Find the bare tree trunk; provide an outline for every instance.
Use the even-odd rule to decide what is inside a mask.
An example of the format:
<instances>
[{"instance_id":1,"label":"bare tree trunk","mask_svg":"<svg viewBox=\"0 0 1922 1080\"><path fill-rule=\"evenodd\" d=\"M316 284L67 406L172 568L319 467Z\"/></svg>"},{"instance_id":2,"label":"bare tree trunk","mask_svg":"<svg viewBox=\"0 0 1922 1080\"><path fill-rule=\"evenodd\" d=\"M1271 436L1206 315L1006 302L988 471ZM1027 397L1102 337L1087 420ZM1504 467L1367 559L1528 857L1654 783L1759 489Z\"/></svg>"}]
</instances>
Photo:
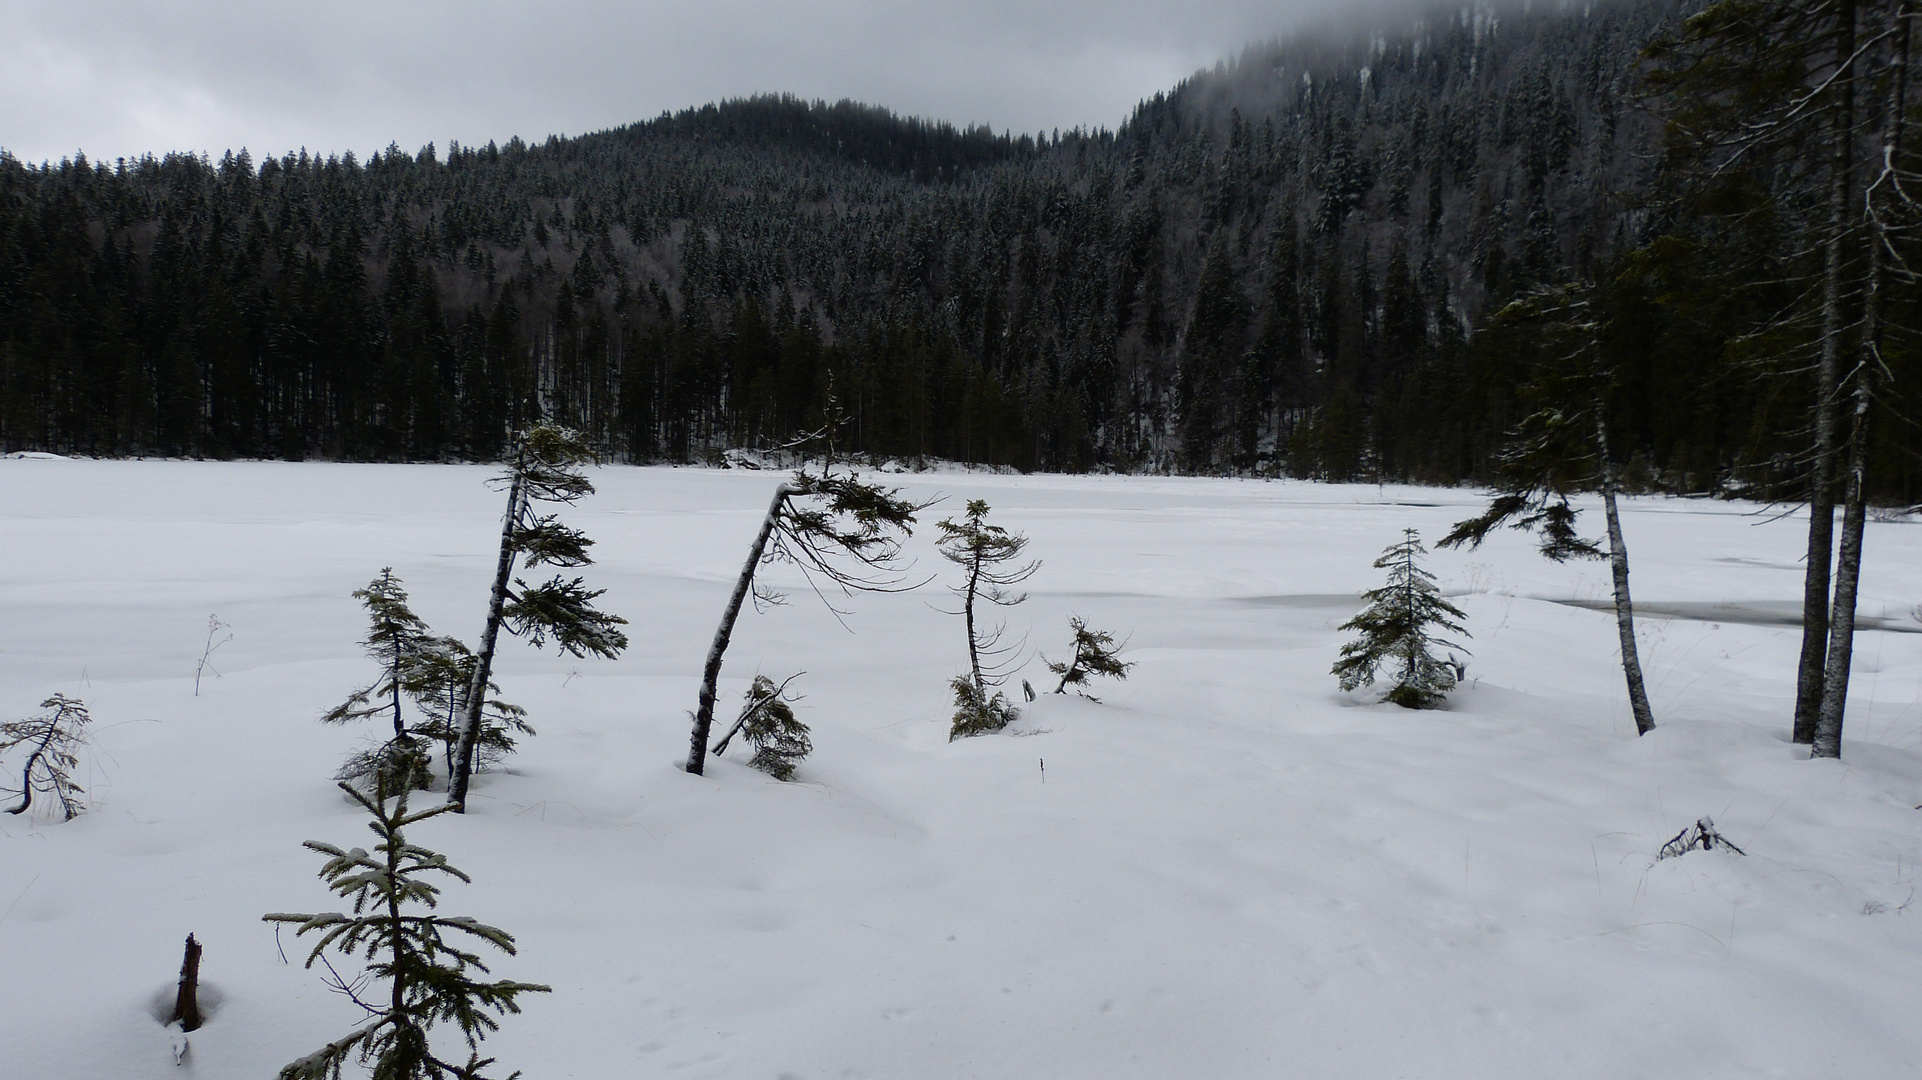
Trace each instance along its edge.
<instances>
[{"instance_id":1,"label":"bare tree trunk","mask_svg":"<svg viewBox=\"0 0 1922 1080\"><path fill-rule=\"evenodd\" d=\"M31 780L32 770L45 753L57 733L57 727L50 723L45 735L32 754L27 758L22 774L21 803L6 810L9 814L18 815L27 811L30 807L33 791Z\"/></svg>"},{"instance_id":2,"label":"bare tree trunk","mask_svg":"<svg viewBox=\"0 0 1922 1080\"><path fill-rule=\"evenodd\" d=\"M1840 757L1841 736L1852 660L1852 647L1865 517L1864 487L1870 399L1866 372L1858 374L1846 484L1845 505L1835 578L1833 607L1829 619L1829 645L1811 757L1830 758Z\"/></svg>"},{"instance_id":3,"label":"bare tree trunk","mask_svg":"<svg viewBox=\"0 0 1922 1080\"><path fill-rule=\"evenodd\" d=\"M448 800L462 814L476 754L487 690L515 556L513 535L522 513L524 484L518 467L510 486L495 580L491 591L487 618L467 695L462 704L462 716Z\"/></svg>"},{"instance_id":4,"label":"bare tree trunk","mask_svg":"<svg viewBox=\"0 0 1922 1080\"><path fill-rule=\"evenodd\" d=\"M1853 193L1854 83L1856 0L1837 0L1835 62L1842 69L1836 80L1837 103L1833 113L1833 152L1828 203L1828 234L1825 244L1821 342L1818 365L1810 485L1809 541L1806 554L1802 641L1792 739L1799 743L1813 743L1824 693L1825 666L1829 645L1830 569L1833 551L1833 494L1835 447L1835 413L1844 323L1847 227Z\"/></svg>"},{"instance_id":5,"label":"bare tree trunk","mask_svg":"<svg viewBox=\"0 0 1922 1080\"><path fill-rule=\"evenodd\" d=\"M1605 512L1619 644L1629 699L1639 736L1646 734L1656 726L1644 684L1633 620L1633 612L1629 584L1629 564L1618 512L1613 466L1609 456L1606 424L1599 401L1595 405L1597 438L1601 467L1601 485Z\"/></svg>"},{"instance_id":6,"label":"bare tree trunk","mask_svg":"<svg viewBox=\"0 0 1922 1080\"><path fill-rule=\"evenodd\" d=\"M1853 638L1865 527L1867 455L1874 397L1884 365L1880 351L1883 329L1880 317L1885 274L1884 251L1886 224L1875 210L1876 191L1888 183L1888 174L1898 160L1906 93L1906 64L1910 38L1906 18L1898 31L1896 50L1891 59L1892 85L1884 117L1883 175L1865 191L1867 256L1859 358L1853 376L1851 423L1842 532L1838 554L1823 689L1812 746L1813 758L1839 758L1851 671Z\"/></svg>"},{"instance_id":7,"label":"bare tree trunk","mask_svg":"<svg viewBox=\"0 0 1922 1080\"><path fill-rule=\"evenodd\" d=\"M784 511L786 502L796 491L790 484L783 483L777 489L738 578L712 642L705 664L685 771L697 775L703 775L708 740L713 719L718 679L724 655L741 608L752 587L752 580L766 550L766 546Z\"/></svg>"},{"instance_id":8,"label":"bare tree trunk","mask_svg":"<svg viewBox=\"0 0 1922 1080\"><path fill-rule=\"evenodd\" d=\"M182 1032L192 1032L202 1026L203 1020L197 997L199 968L202 948L191 933L187 938L172 1020L180 1022Z\"/></svg>"}]
</instances>

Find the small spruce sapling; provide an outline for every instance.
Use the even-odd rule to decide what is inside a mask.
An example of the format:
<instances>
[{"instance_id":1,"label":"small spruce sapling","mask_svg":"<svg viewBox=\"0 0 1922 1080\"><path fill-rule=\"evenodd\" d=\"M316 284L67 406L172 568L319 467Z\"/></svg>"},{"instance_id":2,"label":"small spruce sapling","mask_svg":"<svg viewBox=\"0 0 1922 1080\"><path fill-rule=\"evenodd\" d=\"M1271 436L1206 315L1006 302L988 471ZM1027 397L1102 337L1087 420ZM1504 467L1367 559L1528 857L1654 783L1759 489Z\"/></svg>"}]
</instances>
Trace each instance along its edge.
<instances>
[{"instance_id":1,"label":"small spruce sapling","mask_svg":"<svg viewBox=\"0 0 1922 1080\"><path fill-rule=\"evenodd\" d=\"M80 700L56 694L40 703L45 715L0 723L0 756L17 747L30 747L20 775L19 803L6 811L13 815L23 814L29 809L36 791L51 794L60 805L64 820L70 820L87 808L80 797L85 792L71 777L79 762L78 749L87 741L86 726L92 721L87 709ZM0 785L0 791L12 792L9 788Z\"/></svg>"},{"instance_id":2,"label":"small spruce sapling","mask_svg":"<svg viewBox=\"0 0 1922 1080\"><path fill-rule=\"evenodd\" d=\"M1019 710L999 692L988 693L966 674L954 676L949 685L954 695L955 710L951 719L950 741L1000 731L1019 718Z\"/></svg>"},{"instance_id":3,"label":"small spruce sapling","mask_svg":"<svg viewBox=\"0 0 1922 1080\"><path fill-rule=\"evenodd\" d=\"M582 578L557 574L551 581L534 587L513 576L515 563L572 568L592 564L587 550L594 542L581 532L561 525L556 515L535 513L535 503L573 504L595 490L581 468L599 459L581 433L544 423L518 434L503 475L495 479L509 489L496 570L479 650L462 703L448 802L463 809L486 723L484 718L499 631L525 637L538 649L551 639L563 653L583 658L590 653L611 660L626 648L629 639L617 628L627 620L598 610L591 603L605 591L585 589Z\"/></svg>"},{"instance_id":4,"label":"small spruce sapling","mask_svg":"<svg viewBox=\"0 0 1922 1080\"><path fill-rule=\"evenodd\" d=\"M383 780L389 788L401 783L413 789L426 789L432 782L428 755L408 729L402 698L417 698L437 663L444 662L449 640L431 635L428 626L411 611L403 584L389 566L365 588L351 594L363 603L371 620L368 634L360 643L381 669L379 678L321 716L324 723L341 724L377 717L390 719L394 736L377 747L353 754L336 775L336 779L378 786Z\"/></svg>"},{"instance_id":5,"label":"small spruce sapling","mask_svg":"<svg viewBox=\"0 0 1922 1080\"><path fill-rule=\"evenodd\" d=\"M441 648L427 656L409 692L425 718L410 729L412 733L440 743L448 775L452 777L466 693L470 692L476 657L458 638L439 638ZM525 721L525 709L492 696L484 699L474 767L476 771L485 771L513 752L517 744L516 735L535 735L535 729ZM490 681L486 687L488 695L498 695L499 687Z\"/></svg>"},{"instance_id":6,"label":"small spruce sapling","mask_svg":"<svg viewBox=\"0 0 1922 1080\"><path fill-rule=\"evenodd\" d=\"M1385 586L1362 594L1370 606L1339 628L1360 631L1361 637L1345 646L1333 670L1345 692L1373 683L1383 667L1395 681L1384 699L1407 709L1436 708L1457 680L1455 666L1429 651L1437 646L1468 651L1457 643L1431 636L1431 626L1468 637L1460 621L1467 615L1439 595L1434 577L1415 562L1426 551L1414 529L1404 529L1405 540L1389 546L1373 565L1389 572Z\"/></svg>"},{"instance_id":7,"label":"small spruce sapling","mask_svg":"<svg viewBox=\"0 0 1922 1080\"><path fill-rule=\"evenodd\" d=\"M786 689L800 673L777 685L764 675L757 674L746 694L742 710L734 726L711 750L715 756L722 754L736 734L742 735L755 752L748 765L783 781L791 780L797 764L812 751L810 729L794 715Z\"/></svg>"},{"instance_id":8,"label":"small spruce sapling","mask_svg":"<svg viewBox=\"0 0 1922 1080\"><path fill-rule=\"evenodd\" d=\"M329 857L319 873L334 893L353 900L353 913L267 913L263 921L297 925L296 935L321 932L304 966L320 962L330 970L330 987L364 1009L369 1018L355 1030L282 1068L278 1080L338 1080L350 1054L372 1067L374 1077L384 1080L485 1080L481 1070L494 1060L478 1057L478 1042L499 1026L495 1016L518 1012L520 994L551 992L548 986L504 980L479 982L471 974L489 971L476 953L458 944L485 945L514 956L514 937L502 930L467 917L433 915L441 891L425 877L439 872L469 883L470 879L438 853L408 842L401 829L457 807L449 803L421 812L409 812L405 786L390 800L384 787L369 796L348 783L339 786L372 815L369 827L379 839L372 852L309 840L304 846ZM429 1029L450 1020L460 1029L470 1051L464 1064L451 1063L431 1051ZM363 955L365 974L350 982L337 973L325 955L329 949L343 956ZM386 994L364 994L372 980L387 980Z\"/></svg>"},{"instance_id":9,"label":"small spruce sapling","mask_svg":"<svg viewBox=\"0 0 1922 1080\"><path fill-rule=\"evenodd\" d=\"M1038 561L1019 562L1030 540L1025 536L985 522L990 507L984 500L968 500L962 520L945 519L937 524L942 534L937 543L943 557L961 567L966 576L962 584L951 589L961 599L968 640L970 671L952 681L956 708L950 740L1000 730L1019 717L1019 710L994 688L1003 680L1016 647L1001 645L1005 634L1005 622L986 629L976 621L976 602L981 599L997 607L1011 607L1025 601L1026 593L1013 593L1011 588L1031 578L1041 567Z\"/></svg>"},{"instance_id":10,"label":"small spruce sapling","mask_svg":"<svg viewBox=\"0 0 1922 1080\"><path fill-rule=\"evenodd\" d=\"M899 585L906 568L900 553L900 537L911 536L916 514L930 504L902 500L898 491L863 482L853 475L839 476L798 471L777 488L739 574L706 657L685 770L693 775L703 774L724 655L743 604L751 594L758 604L779 604L783 598L755 583L756 572L765 563L780 561L796 564L818 593L821 580L846 592L901 592L916 587Z\"/></svg>"},{"instance_id":11,"label":"small spruce sapling","mask_svg":"<svg viewBox=\"0 0 1922 1080\"><path fill-rule=\"evenodd\" d=\"M1054 694L1063 694L1071 686L1077 693L1098 703L1100 699L1088 693L1085 688L1090 677L1108 677L1124 681L1133 663L1120 661L1117 655L1121 647L1108 632L1090 630L1079 616L1071 616L1070 623L1073 634L1073 653L1070 660L1062 662L1046 662L1047 669L1061 677Z\"/></svg>"}]
</instances>

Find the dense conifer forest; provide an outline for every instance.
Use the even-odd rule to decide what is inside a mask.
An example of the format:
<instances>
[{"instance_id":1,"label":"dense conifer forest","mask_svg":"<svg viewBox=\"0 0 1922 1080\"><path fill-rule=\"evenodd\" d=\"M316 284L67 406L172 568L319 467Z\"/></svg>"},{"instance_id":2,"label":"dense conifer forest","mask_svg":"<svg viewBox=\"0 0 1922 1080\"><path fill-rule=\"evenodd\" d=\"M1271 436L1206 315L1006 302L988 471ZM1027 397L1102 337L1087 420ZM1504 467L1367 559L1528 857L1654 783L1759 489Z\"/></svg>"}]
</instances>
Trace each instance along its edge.
<instances>
[{"instance_id":1,"label":"dense conifer forest","mask_svg":"<svg viewBox=\"0 0 1922 1080\"><path fill-rule=\"evenodd\" d=\"M1777 324L1808 287L1795 274L1821 192L1793 169L1753 172L1767 215L1704 204L1700 158L1676 149L1673 88L1649 81L1648 45L1696 8L1678 0L1437 9L1365 32L1325 32L1262 44L1143 103L1117 129L1013 135L898 117L879 107L770 97L724 102L574 139L353 153L26 162L0 154L0 441L6 449L106 455L432 460L496 458L512 431L540 417L577 427L624 460L712 461L728 448L774 445L840 414L844 449L905 459L929 456L1047 470L1161 470L1449 483L1495 477L1506 436L1535 405L1519 398L1550 337L1496 313L1543 289L1585 281L1608 317L1595 345L1623 373L1607 390L1613 454L1630 486L1680 492L1773 493L1801 486L1813 383ZM1914 380L1905 353L1893 346L1869 475L1880 498L1916 501ZM1896 282L1884 317L1911 318L1914 291ZM1734 266L1754 268L1742 288L1727 286Z\"/></svg>"}]
</instances>

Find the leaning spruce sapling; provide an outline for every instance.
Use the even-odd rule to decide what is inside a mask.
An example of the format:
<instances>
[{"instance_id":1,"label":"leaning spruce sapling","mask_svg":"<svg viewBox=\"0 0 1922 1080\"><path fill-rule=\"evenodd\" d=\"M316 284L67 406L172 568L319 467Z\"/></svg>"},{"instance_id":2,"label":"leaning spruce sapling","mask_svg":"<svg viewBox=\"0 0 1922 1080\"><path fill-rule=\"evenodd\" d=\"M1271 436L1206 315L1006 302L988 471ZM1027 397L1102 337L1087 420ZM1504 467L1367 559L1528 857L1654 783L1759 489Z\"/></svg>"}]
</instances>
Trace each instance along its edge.
<instances>
[{"instance_id":1,"label":"leaning spruce sapling","mask_svg":"<svg viewBox=\"0 0 1922 1080\"><path fill-rule=\"evenodd\" d=\"M1447 660L1432 655L1431 648L1442 647L1467 651L1462 645L1430 635L1430 627L1468 636L1460 621L1467 615L1439 595L1434 577L1417 564L1416 557L1426 552L1415 529L1404 529L1405 540L1389 546L1373 565L1389 572L1385 586L1362 594L1369 607L1339 628L1359 631L1362 636L1345 646L1333 670L1345 692L1373 683L1383 668L1394 683L1384 699L1407 709L1435 708L1457 683L1457 668Z\"/></svg>"},{"instance_id":2,"label":"leaning spruce sapling","mask_svg":"<svg viewBox=\"0 0 1922 1080\"><path fill-rule=\"evenodd\" d=\"M472 948L484 945L514 956L514 938L506 932L468 917L433 915L441 891L425 878L428 873L446 874L465 883L471 880L437 853L406 841L401 829L456 808L452 803L410 814L406 786L390 797L384 787L369 795L344 782L338 786L372 815L369 827L379 839L372 852L308 840L303 846L329 857L319 874L336 894L353 900L353 913L328 912L311 914L269 913L263 921L295 925L297 937L313 930L321 933L304 966L320 962L330 970L329 987L364 1009L368 1019L353 1031L282 1068L278 1080L337 1080L350 1056L369 1066L378 1080L486 1080L481 1070L494 1060L478 1057L478 1042L499 1026L495 1016L519 1012L518 995L550 992L551 987L508 980L478 981L469 973L489 970ZM435 1055L429 1042L430 1029L451 1020L460 1030L470 1052L462 1065ZM365 957L365 974L349 981L325 957L330 949L338 955ZM388 984L383 993L367 996L368 983L383 980Z\"/></svg>"},{"instance_id":3,"label":"leaning spruce sapling","mask_svg":"<svg viewBox=\"0 0 1922 1080\"><path fill-rule=\"evenodd\" d=\"M766 676L757 674L744 696L743 708L734 726L712 749L713 755L720 756L736 734L740 734L755 751L748 765L783 781L791 780L797 764L812 751L810 728L794 715L786 689L800 674L793 676L778 685Z\"/></svg>"},{"instance_id":4,"label":"leaning spruce sapling","mask_svg":"<svg viewBox=\"0 0 1922 1080\"><path fill-rule=\"evenodd\" d=\"M46 714L0 723L0 756L18 747L29 748L20 774L19 803L6 809L9 814L23 814L30 808L35 792L50 793L61 806L64 820L70 820L87 808L80 796L85 792L73 779L72 774L79 764L79 748L87 742L86 726L92 721L84 702L58 693L40 703ZM13 790L0 785L0 793Z\"/></svg>"},{"instance_id":5,"label":"leaning spruce sapling","mask_svg":"<svg viewBox=\"0 0 1922 1080\"><path fill-rule=\"evenodd\" d=\"M1071 616L1070 623L1073 632L1072 655L1068 661L1045 661L1048 670L1060 677L1054 694L1063 694L1071 686L1078 694L1098 703L1100 699L1087 692L1086 685L1091 677L1107 677L1124 681L1133 663L1120 661L1117 655L1121 647L1108 632L1090 630L1079 616Z\"/></svg>"},{"instance_id":6,"label":"leaning spruce sapling","mask_svg":"<svg viewBox=\"0 0 1922 1080\"><path fill-rule=\"evenodd\" d=\"M582 578L557 574L550 582L532 586L513 576L515 563L572 568L592 564L587 550L594 542L583 533L560 524L556 515L535 513L535 503L572 505L595 490L581 468L599 459L581 433L543 423L518 434L508 460L506 473L494 479L508 489L496 570L479 649L462 703L448 802L463 811L483 732L494 658L500 630L525 637L538 648L551 639L562 652L579 657L590 654L611 659L626 649L625 619L599 611L591 603L605 591L585 589Z\"/></svg>"}]
</instances>

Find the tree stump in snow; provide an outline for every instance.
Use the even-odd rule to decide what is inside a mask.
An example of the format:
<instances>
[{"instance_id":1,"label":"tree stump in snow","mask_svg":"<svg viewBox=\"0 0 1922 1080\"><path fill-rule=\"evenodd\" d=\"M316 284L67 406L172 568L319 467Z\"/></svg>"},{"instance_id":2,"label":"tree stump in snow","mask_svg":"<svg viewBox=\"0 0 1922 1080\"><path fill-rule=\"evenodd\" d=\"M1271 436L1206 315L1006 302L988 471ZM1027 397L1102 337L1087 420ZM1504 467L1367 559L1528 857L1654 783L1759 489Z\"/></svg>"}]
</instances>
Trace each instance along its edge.
<instances>
[{"instance_id":1,"label":"tree stump in snow","mask_svg":"<svg viewBox=\"0 0 1922 1080\"><path fill-rule=\"evenodd\" d=\"M183 1032L192 1032L202 1025L203 1020L198 1003L198 974L202 948L191 933L186 940L183 962L172 1020L179 1023Z\"/></svg>"}]
</instances>

